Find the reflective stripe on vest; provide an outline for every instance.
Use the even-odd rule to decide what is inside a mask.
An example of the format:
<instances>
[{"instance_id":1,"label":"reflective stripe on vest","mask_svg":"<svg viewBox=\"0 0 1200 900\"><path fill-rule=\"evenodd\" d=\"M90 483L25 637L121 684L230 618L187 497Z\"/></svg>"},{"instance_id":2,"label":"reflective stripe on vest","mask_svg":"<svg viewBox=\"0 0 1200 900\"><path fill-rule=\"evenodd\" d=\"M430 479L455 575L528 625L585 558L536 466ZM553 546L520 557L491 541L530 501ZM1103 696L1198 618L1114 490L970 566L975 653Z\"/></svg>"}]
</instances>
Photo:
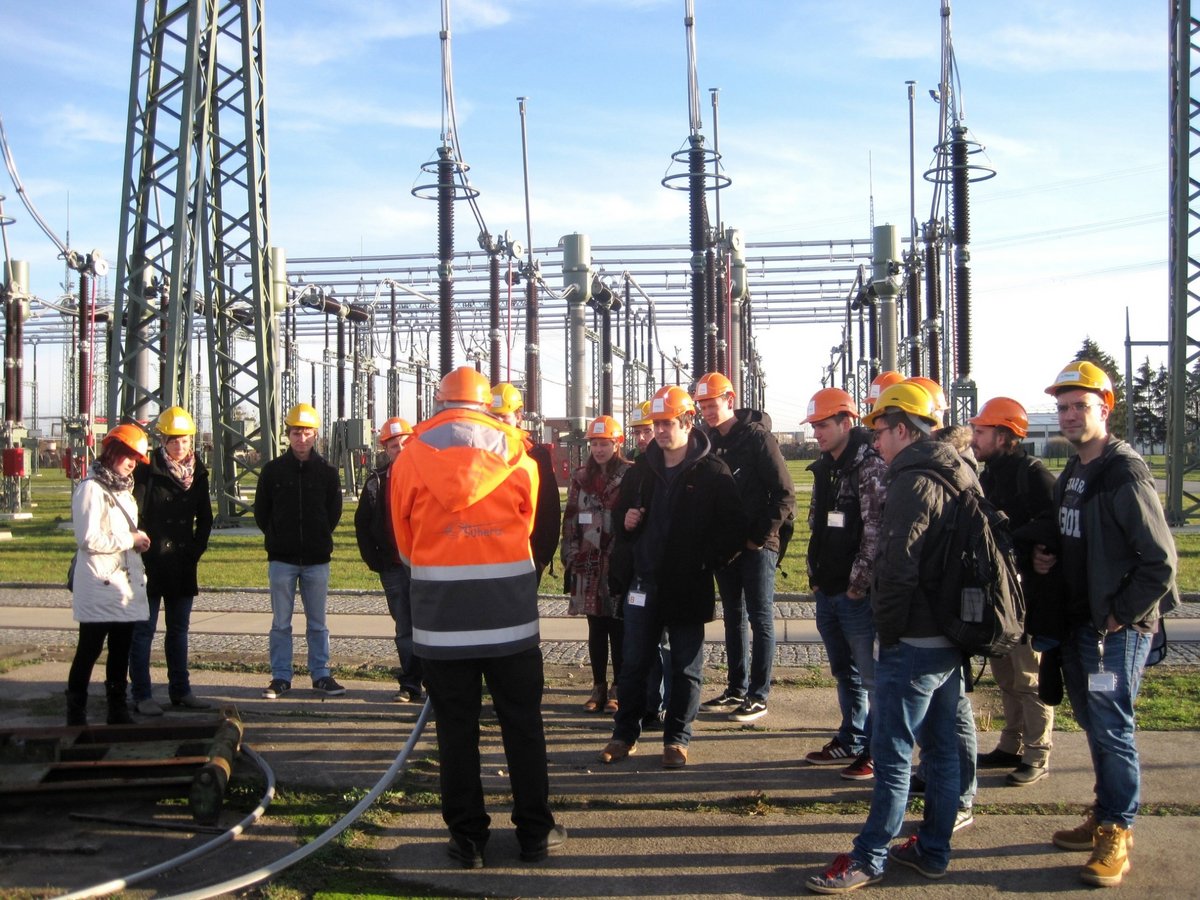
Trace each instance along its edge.
<instances>
[{"instance_id":1,"label":"reflective stripe on vest","mask_svg":"<svg viewBox=\"0 0 1200 900\"><path fill-rule=\"evenodd\" d=\"M432 582L444 582L506 578L522 575L536 571L532 560L528 558L506 563L490 563L455 566L429 565L411 565L412 576L414 580Z\"/></svg>"},{"instance_id":2,"label":"reflective stripe on vest","mask_svg":"<svg viewBox=\"0 0 1200 900\"><path fill-rule=\"evenodd\" d=\"M463 631L430 631L414 627L413 634L414 642L431 647L455 647L482 646L511 643L539 636L539 622L535 620L521 625L485 630Z\"/></svg>"}]
</instances>

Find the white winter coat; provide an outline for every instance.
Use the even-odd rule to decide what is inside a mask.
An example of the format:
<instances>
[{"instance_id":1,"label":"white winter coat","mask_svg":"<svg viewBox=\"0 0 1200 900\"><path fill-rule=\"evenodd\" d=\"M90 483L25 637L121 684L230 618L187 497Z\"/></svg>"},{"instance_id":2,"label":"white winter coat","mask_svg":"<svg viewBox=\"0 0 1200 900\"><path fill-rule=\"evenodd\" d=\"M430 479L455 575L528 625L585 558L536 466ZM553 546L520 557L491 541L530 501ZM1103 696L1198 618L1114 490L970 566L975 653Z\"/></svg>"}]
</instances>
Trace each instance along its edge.
<instances>
[{"instance_id":1,"label":"white winter coat","mask_svg":"<svg viewBox=\"0 0 1200 900\"><path fill-rule=\"evenodd\" d=\"M79 622L117 622L146 620L149 614L146 587L146 577L141 555L134 550L134 533L129 521L137 522L137 507L131 491L110 492L88 477L75 490L72 500L73 523L78 552L74 578L73 603L74 619ZM122 511L128 511L129 519Z\"/></svg>"}]
</instances>

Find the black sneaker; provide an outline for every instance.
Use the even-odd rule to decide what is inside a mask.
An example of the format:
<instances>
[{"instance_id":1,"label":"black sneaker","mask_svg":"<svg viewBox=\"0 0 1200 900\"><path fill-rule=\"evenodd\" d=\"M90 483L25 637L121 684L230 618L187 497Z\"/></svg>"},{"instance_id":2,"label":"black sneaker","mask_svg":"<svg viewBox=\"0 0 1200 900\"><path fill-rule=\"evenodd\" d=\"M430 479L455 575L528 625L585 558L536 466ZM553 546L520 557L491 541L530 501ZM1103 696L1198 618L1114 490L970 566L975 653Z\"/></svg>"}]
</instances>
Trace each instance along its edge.
<instances>
[{"instance_id":1,"label":"black sneaker","mask_svg":"<svg viewBox=\"0 0 1200 900\"><path fill-rule=\"evenodd\" d=\"M520 859L524 862L537 862L546 858L549 852L564 845L567 839L567 830L562 825L556 824L551 829L541 843L520 850Z\"/></svg>"},{"instance_id":2,"label":"black sneaker","mask_svg":"<svg viewBox=\"0 0 1200 900\"><path fill-rule=\"evenodd\" d=\"M735 693L728 688L719 695L701 703L701 709L709 711L733 710L741 706L747 699L743 696Z\"/></svg>"},{"instance_id":3,"label":"black sneaker","mask_svg":"<svg viewBox=\"0 0 1200 900\"><path fill-rule=\"evenodd\" d=\"M283 679L272 679L269 685L262 691L262 697L266 699L277 699L286 693L291 690L291 682Z\"/></svg>"},{"instance_id":4,"label":"black sneaker","mask_svg":"<svg viewBox=\"0 0 1200 900\"><path fill-rule=\"evenodd\" d=\"M990 752L977 754L977 768L1012 768L1022 763L1022 757L1018 754L1001 750L997 747Z\"/></svg>"},{"instance_id":5,"label":"black sneaker","mask_svg":"<svg viewBox=\"0 0 1200 900\"><path fill-rule=\"evenodd\" d=\"M401 703L423 704L425 699L420 690L411 688L400 687L393 698L394 702Z\"/></svg>"},{"instance_id":6,"label":"black sneaker","mask_svg":"<svg viewBox=\"0 0 1200 900\"><path fill-rule=\"evenodd\" d=\"M340 696L346 693L345 688L338 683L332 676L326 676L313 682L313 690L326 696Z\"/></svg>"},{"instance_id":7,"label":"black sneaker","mask_svg":"<svg viewBox=\"0 0 1200 900\"><path fill-rule=\"evenodd\" d=\"M759 700L748 698L734 711L730 714L729 718L734 721L744 723L752 722L766 715L768 711L766 704Z\"/></svg>"},{"instance_id":8,"label":"black sneaker","mask_svg":"<svg viewBox=\"0 0 1200 900\"><path fill-rule=\"evenodd\" d=\"M1007 775L1005 781L1009 786L1027 786L1035 783L1048 776L1048 767L1044 765L1038 766L1022 763L1014 770Z\"/></svg>"},{"instance_id":9,"label":"black sneaker","mask_svg":"<svg viewBox=\"0 0 1200 900\"><path fill-rule=\"evenodd\" d=\"M660 732L664 729L665 715L665 711L660 710L656 712L647 712L643 717L641 721L641 727L643 732L651 731Z\"/></svg>"}]
</instances>

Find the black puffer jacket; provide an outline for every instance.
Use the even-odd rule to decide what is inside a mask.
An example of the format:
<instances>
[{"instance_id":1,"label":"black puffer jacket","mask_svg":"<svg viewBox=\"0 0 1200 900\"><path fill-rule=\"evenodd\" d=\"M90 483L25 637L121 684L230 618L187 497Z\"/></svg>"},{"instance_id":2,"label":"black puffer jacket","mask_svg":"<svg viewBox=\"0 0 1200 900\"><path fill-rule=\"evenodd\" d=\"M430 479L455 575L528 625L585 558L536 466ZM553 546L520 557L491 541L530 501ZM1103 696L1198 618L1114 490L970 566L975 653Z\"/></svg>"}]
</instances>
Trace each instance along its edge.
<instances>
[{"instance_id":1,"label":"black puffer jacket","mask_svg":"<svg viewBox=\"0 0 1200 900\"><path fill-rule=\"evenodd\" d=\"M902 449L889 464L887 496L880 525L880 544L874 567L871 600L874 623L881 645L890 646L905 638L934 638L942 635L929 601L937 593L942 575L947 526L952 498L943 483L924 473L931 469L938 471L960 490L970 486L978 487L978 479L952 446L935 440L921 440Z\"/></svg>"},{"instance_id":2,"label":"black puffer jacket","mask_svg":"<svg viewBox=\"0 0 1200 900\"><path fill-rule=\"evenodd\" d=\"M150 596L171 598L194 597L198 594L197 564L207 547L213 523L208 471L200 459L196 459L192 483L187 490L169 473L163 451L160 447L151 456L149 464L140 464L134 472L134 497L137 502L139 527L151 537L151 546L142 556L147 575L147 592Z\"/></svg>"},{"instance_id":3,"label":"black puffer jacket","mask_svg":"<svg viewBox=\"0 0 1200 900\"><path fill-rule=\"evenodd\" d=\"M270 461L263 467L255 493L254 514L256 523L263 532L268 559L296 565L321 565L331 561L333 546L333 532L340 520L342 512L342 496L338 471L315 451L302 463L289 448L284 454Z\"/></svg>"},{"instance_id":4,"label":"black puffer jacket","mask_svg":"<svg viewBox=\"0 0 1200 900\"><path fill-rule=\"evenodd\" d=\"M648 527L665 527L662 544L647 564L645 547L633 546L634 567L644 569L637 574L651 579L656 586L660 619L665 624L691 624L712 622L715 608L714 571L734 559L744 546L747 532L746 520L735 484L726 465L710 453L708 439L697 430L691 432L688 454L672 484L665 511L654 507L655 486L664 482L664 455L658 444L652 442L623 479L621 496L614 514L617 543L633 545L646 538ZM648 510L639 527L631 532L623 527L627 510L641 506ZM650 525L652 518L665 515L666 519Z\"/></svg>"},{"instance_id":5,"label":"black puffer jacket","mask_svg":"<svg viewBox=\"0 0 1200 900\"><path fill-rule=\"evenodd\" d=\"M365 482L354 517L356 538L361 557L371 571L378 573L402 565L396 546L388 504L389 490L388 486L390 469L392 461L388 460L369 474Z\"/></svg>"},{"instance_id":6,"label":"black puffer jacket","mask_svg":"<svg viewBox=\"0 0 1200 900\"><path fill-rule=\"evenodd\" d=\"M734 410L734 422L727 434L722 434L716 429L705 430L712 446L712 453L726 464L736 484L747 520L748 538L754 544L778 553L780 549L779 528L793 516L795 501L793 481L771 430L771 419L766 413L751 409Z\"/></svg>"}]
</instances>

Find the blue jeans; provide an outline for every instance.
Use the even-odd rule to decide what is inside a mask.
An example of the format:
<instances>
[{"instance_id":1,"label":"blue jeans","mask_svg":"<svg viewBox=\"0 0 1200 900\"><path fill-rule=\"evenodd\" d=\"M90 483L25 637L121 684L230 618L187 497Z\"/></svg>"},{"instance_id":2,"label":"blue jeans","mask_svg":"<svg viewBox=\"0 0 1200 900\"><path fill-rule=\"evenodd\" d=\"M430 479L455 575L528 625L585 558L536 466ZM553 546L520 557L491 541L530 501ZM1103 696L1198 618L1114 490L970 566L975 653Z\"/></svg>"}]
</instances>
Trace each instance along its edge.
<instances>
[{"instance_id":1,"label":"blue jeans","mask_svg":"<svg viewBox=\"0 0 1200 900\"><path fill-rule=\"evenodd\" d=\"M407 566L399 565L380 572L379 577L384 591L389 613L395 624L395 643L400 667L398 681L401 688L421 693L421 662L413 653L413 632L410 593L411 574Z\"/></svg>"},{"instance_id":2,"label":"blue jeans","mask_svg":"<svg viewBox=\"0 0 1200 900\"><path fill-rule=\"evenodd\" d=\"M268 573L272 612L272 624L269 637L269 652L273 678L291 682L293 672L292 621L297 590L300 595L306 619L307 663L311 678L314 682L330 674L329 632L326 623L326 606L330 570L329 563L304 566L269 560Z\"/></svg>"},{"instance_id":3,"label":"blue jeans","mask_svg":"<svg viewBox=\"0 0 1200 900\"><path fill-rule=\"evenodd\" d=\"M935 868L948 865L951 838L958 803L959 783L959 752L956 734L956 712L962 689L962 652L953 647L919 648L903 643L880 648L875 670L874 710L871 749L875 780L870 812L862 830L855 839L851 856L873 875L884 871L889 843L900 833L907 805L912 754L919 734L924 746L929 774L925 796L926 813L918 831L918 850Z\"/></svg>"},{"instance_id":4,"label":"blue jeans","mask_svg":"<svg viewBox=\"0 0 1200 900\"><path fill-rule=\"evenodd\" d=\"M768 549L754 550L745 549L730 565L716 572L716 581L722 600L728 670L728 687L733 693L766 703L769 694L775 653L774 618L774 601L776 552ZM747 655L751 660L747 671Z\"/></svg>"},{"instance_id":5,"label":"blue jeans","mask_svg":"<svg viewBox=\"0 0 1200 900\"><path fill-rule=\"evenodd\" d=\"M670 647L667 632L663 629L658 645L658 654L653 657L650 670L647 677L646 712L655 714L665 711L670 702L671 690L670 672L671 662Z\"/></svg>"},{"instance_id":6,"label":"blue jeans","mask_svg":"<svg viewBox=\"0 0 1200 900\"><path fill-rule=\"evenodd\" d=\"M1076 719L1086 734L1095 774L1096 820L1101 824L1118 824L1125 828L1132 826L1140 804L1140 764L1135 738L1134 706L1152 637L1127 628L1103 637L1103 672L1116 674L1115 690L1111 692L1089 691L1089 675L1099 673L1100 663L1099 634L1089 623L1076 628L1062 644L1062 667L1065 687Z\"/></svg>"},{"instance_id":7,"label":"blue jeans","mask_svg":"<svg viewBox=\"0 0 1200 900\"><path fill-rule=\"evenodd\" d=\"M817 589L815 593L816 607L815 619L818 631L823 641L832 674L836 680L841 723L836 736L839 744L856 755L869 747L871 731L870 714L870 695L874 686L875 664L873 649L875 634L869 596L856 600L848 598L845 592L828 596Z\"/></svg>"},{"instance_id":8,"label":"blue jeans","mask_svg":"<svg viewBox=\"0 0 1200 900\"><path fill-rule=\"evenodd\" d=\"M973 713L973 709L966 691L966 682L964 677L957 707L955 724L959 757L959 809L971 809L977 790L977 735ZM918 734L918 742L922 744L917 771L918 778L927 781L926 755L922 738Z\"/></svg>"},{"instance_id":9,"label":"blue jeans","mask_svg":"<svg viewBox=\"0 0 1200 900\"><path fill-rule=\"evenodd\" d=\"M149 614L147 619L134 624L129 664L132 697L135 703L151 698L150 655L161 603L165 609L164 653L167 665L169 699L174 702L191 693L188 665L188 639L191 613L194 597L165 598L148 596Z\"/></svg>"},{"instance_id":10,"label":"blue jeans","mask_svg":"<svg viewBox=\"0 0 1200 900\"><path fill-rule=\"evenodd\" d=\"M648 591L647 606L625 605L625 656L621 668L618 694L621 699L614 723L613 738L629 744L635 744L641 734L641 721L646 712L647 683L653 660L659 657L659 643L665 626L670 641L670 697L666 710L663 739L664 745L689 746L693 721L699 709L703 661L704 627L702 623L676 624L663 623L656 613L653 591Z\"/></svg>"}]
</instances>

